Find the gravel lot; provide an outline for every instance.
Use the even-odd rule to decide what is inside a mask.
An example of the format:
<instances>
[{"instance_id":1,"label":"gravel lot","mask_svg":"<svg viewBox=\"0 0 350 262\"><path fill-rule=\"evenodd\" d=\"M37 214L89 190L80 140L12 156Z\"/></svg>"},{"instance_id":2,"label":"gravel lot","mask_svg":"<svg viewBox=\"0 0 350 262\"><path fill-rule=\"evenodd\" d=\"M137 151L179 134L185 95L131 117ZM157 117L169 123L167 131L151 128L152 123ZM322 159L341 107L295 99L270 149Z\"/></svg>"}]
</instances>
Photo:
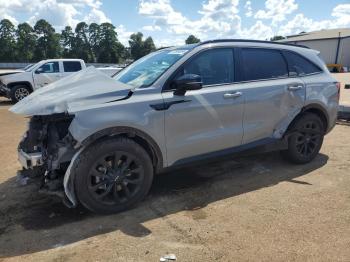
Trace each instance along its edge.
<instances>
[{"instance_id":1,"label":"gravel lot","mask_svg":"<svg viewBox=\"0 0 350 262\"><path fill-rule=\"evenodd\" d=\"M180 170L156 178L150 196L133 210L110 216L96 216L81 209L69 210L56 200L39 194L34 190L33 185L21 186L16 184L16 172L20 167L17 162L16 151L17 143L24 130L26 120L7 111L10 105L5 99L0 102L0 261L159 261L160 256L173 252L180 261L350 261L350 125L344 123L339 125L327 136L321 153L312 163L302 166L296 166L286 163L275 153L236 159L227 159L203 166Z\"/></svg>"}]
</instances>

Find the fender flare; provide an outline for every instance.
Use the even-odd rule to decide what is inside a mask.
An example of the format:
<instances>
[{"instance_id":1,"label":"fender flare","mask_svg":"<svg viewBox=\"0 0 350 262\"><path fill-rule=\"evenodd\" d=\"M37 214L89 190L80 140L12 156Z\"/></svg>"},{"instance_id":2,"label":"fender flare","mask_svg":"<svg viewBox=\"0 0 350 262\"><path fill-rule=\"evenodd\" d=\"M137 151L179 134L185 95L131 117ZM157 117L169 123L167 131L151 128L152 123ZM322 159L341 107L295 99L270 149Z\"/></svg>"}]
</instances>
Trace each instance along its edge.
<instances>
[{"instance_id":1,"label":"fender flare","mask_svg":"<svg viewBox=\"0 0 350 262\"><path fill-rule=\"evenodd\" d=\"M7 84L7 86L10 90L11 89L16 86L19 85L25 85L29 87L31 92L35 91L34 90L32 84L28 81L19 81L17 82L12 82Z\"/></svg>"},{"instance_id":2,"label":"fender flare","mask_svg":"<svg viewBox=\"0 0 350 262\"><path fill-rule=\"evenodd\" d=\"M312 103L307 105L302 109L301 113L303 113L307 111L313 112L320 116L325 123L325 131L327 131L329 127L329 116L326 110L322 105L314 103Z\"/></svg>"},{"instance_id":3,"label":"fender flare","mask_svg":"<svg viewBox=\"0 0 350 262\"><path fill-rule=\"evenodd\" d=\"M153 138L144 132L136 128L130 127L123 126L119 127L113 127L104 129L97 132L84 139L81 143L82 146L86 148L87 147L98 140L103 138L121 135L126 135L126 136L134 139L137 137L142 139L149 146L152 151L152 155L151 156L154 167L156 172L161 170L163 167L163 156L162 152L160 148ZM146 145L141 144L142 148Z\"/></svg>"}]
</instances>

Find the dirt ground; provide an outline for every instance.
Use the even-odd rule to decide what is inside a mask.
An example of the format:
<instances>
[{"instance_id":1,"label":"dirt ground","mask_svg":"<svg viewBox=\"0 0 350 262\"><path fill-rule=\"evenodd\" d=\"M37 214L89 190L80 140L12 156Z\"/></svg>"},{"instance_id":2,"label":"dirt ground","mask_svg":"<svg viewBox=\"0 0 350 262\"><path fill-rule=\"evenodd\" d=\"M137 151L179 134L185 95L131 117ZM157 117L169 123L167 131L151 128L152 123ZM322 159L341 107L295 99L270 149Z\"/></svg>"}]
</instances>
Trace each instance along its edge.
<instances>
[{"instance_id":1,"label":"dirt ground","mask_svg":"<svg viewBox=\"0 0 350 262\"><path fill-rule=\"evenodd\" d=\"M26 120L7 111L10 105L6 100L0 100L0 261L159 261L160 256L170 253L176 254L178 261L350 261L350 125L340 123L326 138L321 153L312 163L300 167L286 163L276 153L233 159L222 160L215 163L176 171L156 178L149 197L134 209L123 213L109 216L96 216L82 209L69 210L57 200L41 195L34 190L33 185L19 186L16 182L16 172L20 167L16 159L16 146L25 128Z\"/></svg>"}]
</instances>

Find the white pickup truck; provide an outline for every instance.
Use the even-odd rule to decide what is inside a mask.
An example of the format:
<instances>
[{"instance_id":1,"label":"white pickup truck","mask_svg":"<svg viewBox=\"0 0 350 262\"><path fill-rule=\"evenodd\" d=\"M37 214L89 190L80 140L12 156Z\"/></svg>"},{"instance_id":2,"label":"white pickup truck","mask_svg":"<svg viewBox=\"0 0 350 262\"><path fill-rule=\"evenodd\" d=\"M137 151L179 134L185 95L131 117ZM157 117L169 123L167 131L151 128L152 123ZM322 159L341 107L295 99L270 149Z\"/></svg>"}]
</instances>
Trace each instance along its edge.
<instances>
[{"instance_id":1,"label":"white pickup truck","mask_svg":"<svg viewBox=\"0 0 350 262\"><path fill-rule=\"evenodd\" d=\"M25 70L21 72L11 72L0 75L0 96L4 96L11 99L15 103L27 96L35 90L65 77L73 73L86 68L86 65L84 61L79 59L51 59L41 61L29 67L25 68ZM106 67L98 69L110 76L121 70L121 68Z\"/></svg>"}]
</instances>

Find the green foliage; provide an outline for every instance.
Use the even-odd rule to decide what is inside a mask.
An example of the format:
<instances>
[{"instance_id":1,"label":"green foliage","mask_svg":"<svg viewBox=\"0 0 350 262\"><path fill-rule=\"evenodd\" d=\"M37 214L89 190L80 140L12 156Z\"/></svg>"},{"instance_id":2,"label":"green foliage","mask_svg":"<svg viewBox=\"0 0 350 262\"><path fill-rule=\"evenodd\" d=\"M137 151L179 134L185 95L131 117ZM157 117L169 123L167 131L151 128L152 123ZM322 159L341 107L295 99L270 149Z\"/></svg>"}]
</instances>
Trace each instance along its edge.
<instances>
[{"instance_id":1,"label":"green foliage","mask_svg":"<svg viewBox=\"0 0 350 262\"><path fill-rule=\"evenodd\" d=\"M13 24L7 19L3 19L0 23L0 61L9 62L14 62L15 60L15 53L14 51L16 46L15 35L15 28Z\"/></svg>"},{"instance_id":2,"label":"green foliage","mask_svg":"<svg viewBox=\"0 0 350 262\"><path fill-rule=\"evenodd\" d=\"M201 42L199 41L201 40L193 35L190 35L185 41L186 44L193 44Z\"/></svg>"},{"instance_id":3,"label":"green foliage","mask_svg":"<svg viewBox=\"0 0 350 262\"><path fill-rule=\"evenodd\" d=\"M55 29L46 20L42 19L35 24L34 29L35 32L38 36L38 38L34 52L34 58L35 60L39 60L53 58L59 58L61 54L60 35L60 34L55 33Z\"/></svg>"},{"instance_id":4,"label":"green foliage","mask_svg":"<svg viewBox=\"0 0 350 262\"><path fill-rule=\"evenodd\" d=\"M270 41L276 41L281 40L286 38L282 36L275 36L271 38L270 37Z\"/></svg>"},{"instance_id":5,"label":"green foliage","mask_svg":"<svg viewBox=\"0 0 350 262\"><path fill-rule=\"evenodd\" d=\"M144 42L143 39L143 33L139 32L135 34L131 34L129 42L130 48L131 57L135 60L136 60L156 50L152 37L148 37Z\"/></svg>"},{"instance_id":6,"label":"green foliage","mask_svg":"<svg viewBox=\"0 0 350 262\"><path fill-rule=\"evenodd\" d=\"M16 32L17 42L16 47L17 51L16 54L17 60L21 62L29 62L33 61L34 52L36 45L37 37L35 33L34 34L34 29L27 23L23 23L18 25ZM18 60L20 57L22 59Z\"/></svg>"},{"instance_id":7,"label":"green foliage","mask_svg":"<svg viewBox=\"0 0 350 262\"><path fill-rule=\"evenodd\" d=\"M130 59L137 59L147 54L156 50L153 40L150 36L143 41L143 33L138 33L131 35L129 42L131 48L126 48L119 42L117 33L114 26L109 23L104 23L100 24L94 23L88 24L84 22L78 23L74 29L68 25L58 34L51 24L43 19L37 21L33 28L27 23L20 24L16 27L7 19L0 20L0 62L36 62L44 59L57 58L78 58L83 59L87 62L114 63L120 63Z\"/></svg>"}]
</instances>

